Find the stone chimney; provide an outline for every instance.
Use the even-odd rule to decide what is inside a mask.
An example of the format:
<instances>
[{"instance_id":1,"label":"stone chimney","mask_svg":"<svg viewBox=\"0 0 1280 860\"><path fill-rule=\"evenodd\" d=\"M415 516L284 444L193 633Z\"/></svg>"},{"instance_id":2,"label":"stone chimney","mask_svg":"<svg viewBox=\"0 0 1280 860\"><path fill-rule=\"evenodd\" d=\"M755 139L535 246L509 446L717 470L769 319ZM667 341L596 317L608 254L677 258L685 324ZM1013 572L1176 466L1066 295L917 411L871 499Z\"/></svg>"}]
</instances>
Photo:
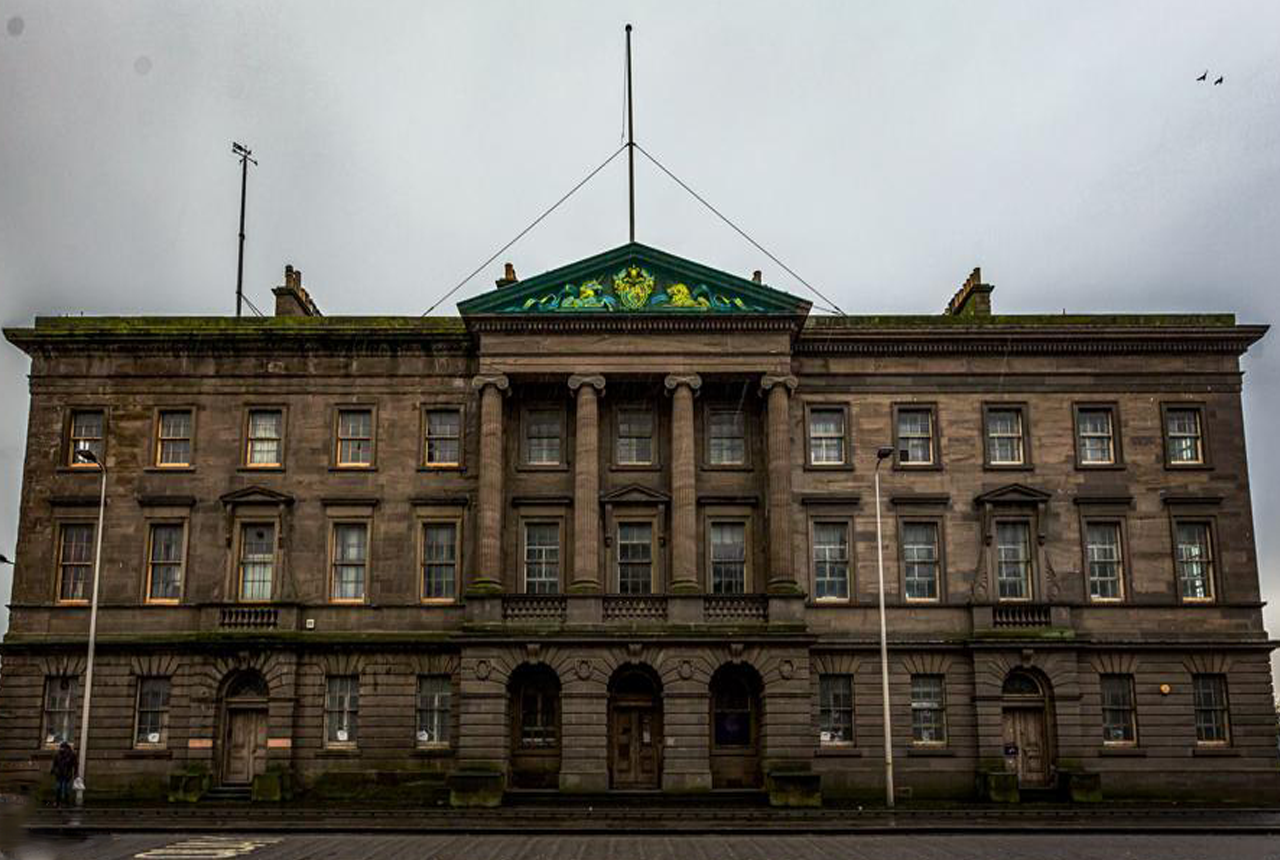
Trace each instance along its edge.
<instances>
[{"instance_id":1,"label":"stone chimney","mask_svg":"<svg viewBox=\"0 0 1280 860\"><path fill-rule=\"evenodd\" d=\"M514 266L511 262L504 263L504 273L503 277L495 281L496 287L500 289L518 282L518 280Z\"/></svg>"},{"instance_id":2,"label":"stone chimney","mask_svg":"<svg viewBox=\"0 0 1280 860\"><path fill-rule=\"evenodd\" d=\"M302 285L302 272L289 265L285 267L285 284L272 289L276 299L275 316L323 316L318 308Z\"/></svg>"},{"instance_id":3,"label":"stone chimney","mask_svg":"<svg viewBox=\"0 0 1280 860\"><path fill-rule=\"evenodd\" d=\"M980 269L975 267L960 289L955 294L950 301L945 312L948 315L963 317L991 316L992 312L991 301L992 285L982 283Z\"/></svg>"}]
</instances>

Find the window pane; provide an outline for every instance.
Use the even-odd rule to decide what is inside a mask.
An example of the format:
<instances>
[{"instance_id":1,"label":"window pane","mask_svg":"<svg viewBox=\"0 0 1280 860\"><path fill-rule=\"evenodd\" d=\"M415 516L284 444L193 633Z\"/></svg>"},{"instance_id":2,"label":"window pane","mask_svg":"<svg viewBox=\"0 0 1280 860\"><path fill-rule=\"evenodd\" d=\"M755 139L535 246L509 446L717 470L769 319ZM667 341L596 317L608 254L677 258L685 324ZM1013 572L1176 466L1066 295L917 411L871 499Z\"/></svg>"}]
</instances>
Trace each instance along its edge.
<instances>
[{"instance_id":1,"label":"window pane","mask_svg":"<svg viewBox=\"0 0 1280 860\"><path fill-rule=\"evenodd\" d=\"M528 523L525 528L525 591L531 594L554 594L559 592L560 532L558 523Z\"/></svg>"},{"instance_id":2,"label":"window pane","mask_svg":"<svg viewBox=\"0 0 1280 860\"><path fill-rule=\"evenodd\" d=\"M714 465L739 465L745 463L745 427L743 414L739 411L713 410L709 417L709 462Z\"/></svg>"},{"instance_id":3,"label":"window pane","mask_svg":"<svg viewBox=\"0 0 1280 860\"><path fill-rule=\"evenodd\" d=\"M561 463L561 413L557 410L532 410L528 414L526 449L527 453L526 461L531 464L544 465L553 465Z\"/></svg>"},{"instance_id":4,"label":"window pane","mask_svg":"<svg viewBox=\"0 0 1280 860\"><path fill-rule=\"evenodd\" d=\"M339 410L339 441L338 462L342 465L372 465L373 437L372 411L367 409L359 410Z\"/></svg>"},{"instance_id":5,"label":"window pane","mask_svg":"<svg viewBox=\"0 0 1280 860\"><path fill-rule=\"evenodd\" d=\"M140 745L158 745L164 743L168 719L170 688L170 679L162 677L139 678L135 744Z\"/></svg>"},{"instance_id":6,"label":"window pane","mask_svg":"<svg viewBox=\"0 0 1280 860\"><path fill-rule=\"evenodd\" d=\"M151 526L150 549L150 585L149 598L156 600L176 600L180 598L181 586L183 528L179 525L168 524L158 525Z\"/></svg>"},{"instance_id":7,"label":"window pane","mask_svg":"<svg viewBox=\"0 0 1280 860\"><path fill-rule=\"evenodd\" d=\"M913 743L937 744L946 742L945 700L944 678L940 675L911 675L912 725Z\"/></svg>"},{"instance_id":8,"label":"window pane","mask_svg":"<svg viewBox=\"0 0 1280 860\"><path fill-rule=\"evenodd\" d=\"M191 461L191 412L185 410L181 411L165 411L160 413L157 461L159 465L188 465Z\"/></svg>"},{"instance_id":9,"label":"window pane","mask_svg":"<svg viewBox=\"0 0 1280 860\"><path fill-rule=\"evenodd\" d=\"M903 523L902 546L906 595L909 600L933 600L939 597L939 562L938 529L936 523Z\"/></svg>"},{"instance_id":10,"label":"window pane","mask_svg":"<svg viewBox=\"0 0 1280 860\"><path fill-rule=\"evenodd\" d=\"M899 462L910 464L927 464L933 462L932 423L932 414L930 410L918 409L899 409L898 416Z\"/></svg>"},{"instance_id":11,"label":"window pane","mask_svg":"<svg viewBox=\"0 0 1280 860\"><path fill-rule=\"evenodd\" d=\"M1193 687L1197 741L1208 743L1224 743L1229 740L1229 717L1225 675L1217 674L1198 674L1193 676Z\"/></svg>"},{"instance_id":12,"label":"window pane","mask_svg":"<svg viewBox=\"0 0 1280 860\"><path fill-rule=\"evenodd\" d=\"M1016 522L1003 522L997 524L997 536L998 594L1001 599L1026 599L1030 597L1030 545L1028 524Z\"/></svg>"},{"instance_id":13,"label":"window pane","mask_svg":"<svg viewBox=\"0 0 1280 860\"><path fill-rule=\"evenodd\" d=\"M64 524L61 529L60 564L60 600L88 600L88 588L92 569L94 534L95 525L87 524Z\"/></svg>"},{"instance_id":14,"label":"window pane","mask_svg":"<svg viewBox=\"0 0 1280 860\"><path fill-rule=\"evenodd\" d=\"M849 545L847 523L815 523L813 527L814 541L813 551L815 590L815 597L819 599L830 598L846 599L849 595Z\"/></svg>"},{"instance_id":15,"label":"window pane","mask_svg":"<svg viewBox=\"0 0 1280 860\"><path fill-rule=\"evenodd\" d=\"M820 675L819 680L820 693L819 716L819 743L850 743L854 740L853 729L853 699L851 675Z\"/></svg>"},{"instance_id":16,"label":"window pane","mask_svg":"<svg viewBox=\"0 0 1280 860\"><path fill-rule=\"evenodd\" d=\"M1078 413L1080 454L1081 462L1088 464L1108 464L1114 462L1114 455L1112 421L1112 413L1110 409L1081 409Z\"/></svg>"},{"instance_id":17,"label":"window pane","mask_svg":"<svg viewBox=\"0 0 1280 860\"><path fill-rule=\"evenodd\" d=\"M72 464L85 465L84 461L76 458L75 452L79 450L91 451L100 461L104 455L104 413L99 410L79 410L72 413L70 455Z\"/></svg>"},{"instance_id":18,"label":"window pane","mask_svg":"<svg viewBox=\"0 0 1280 860\"><path fill-rule=\"evenodd\" d=\"M267 601L271 599L275 546L275 532L273 524L245 525L242 530L241 551L241 599L249 601Z\"/></svg>"},{"instance_id":19,"label":"window pane","mask_svg":"<svg viewBox=\"0 0 1280 860\"><path fill-rule=\"evenodd\" d=\"M326 739L328 743L353 744L357 741L357 728L359 701L358 676L332 676L327 679L326 702Z\"/></svg>"},{"instance_id":20,"label":"window pane","mask_svg":"<svg viewBox=\"0 0 1280 860\"><path fill-rule=\"evenodd\" d=\"M333 600L363 600L365 583L365 569L367 558L367 524L339 524L334 526L334 557Z\"/></svg>"},{"instance_id":21,"label":"window pane","mask_svg":"<svg viewBox=\"0 0 1280 860\"><path fill-rule=\"evenodd\" d=\"M1088 523L1086 527L1086 551L1089 567L1089 586L1091 598L1115 600L1122 596L1121 587L1122 565L1120 533L1120 525L1113 523Z\"/></svg>"},{"instance_id":22,"label":"window pane","mask_svg":"<svg viewBox=\"0 0 1280 860\"><path fill-rule=\"evenodd\" d=\"M457 574L457 528L455 523L429 523L424 525L423 552L423 596L427 599L452 599L455 593Z\"/></svg>"},{"instance_id":23,"label":"window pane","mask_svg":"<svg viewBox=\"0 0 1280 860\"><path fill-rule=\"evenodd\" d=\"M1100 687L1103 722L1103 741L1110 743L1133 743L1136 738L1136 726L1134 709L1132 676L1127 674L1108 674L1100 676Z\"/></svg>"},{"instance_id":24,"label":"window pane","mask_svg":"<svg viewBox=\"0 0 1280 860\"><path fill-rule=\"evenodd\" d=\"M988 458L992 464L1020 464L1024 462L1022 420L1021 411L1014 409L992 409L987 412Z\"/></svg>"},{"instance_id":25,"label":"window pane","mask_svg":"<svg viewBox=\"0 0 1280 860\"><path fill-rule=\"evenodd\" d=\"M418 680L417 705L417 728L416 739L419 744L434 745L447 745L450 741L452 689L451 679L447 676L421 676Z\"/></svg>"},{"instance_id":26,"label":"window pane","mask_svg":"<svg viewBox=\"0 0 1280 860\"><path fill-rule=\"evenodd\" d=\"M652 592L652 524L647 523L620 523L618 527L618 564L619 592L623 594L648 594Z\"/></svg>"},{"instance_id":27,"label":"window pane","mask_svg":"<svg viewBox=\"0 0 1280 860\"><path fill-rule=\"evenodd\" d=\"M1207 599L1212 597L1212 550L1208 523L1198 522L1179 522L1176 527L1176 551L1175 560L1181 596L1185 599Z\"/></svg>"},{"instance_id":28,"label":"window pane","mask_svg":"<svg viewBox=\"0 0 1280 860\"><path fill-rule=\"evenodd\" d=\"M460 463L461 416L459 410L428 410L426 417L426 462L430 465L455 465Z\"/></svg>"},{"instance_id":29,"label":"window pane","mask_svg":"<svg viewBox=\"0 0 1280 860\"><path fill-rule=\"evenodd\" d=\"M44 713L44 746L56 746L64 742L77 742L78 710L76 706L77 678L70 676L51 676L46 679L45 686Z\"/></svg>"},{"instance_id":30,"label":"window pane","mask_svg":"<svg viewBox=\"0 0 1280 860\"><path fill-rule=\"evenodd\" d=\"M280 457L282 433L282 413L277 410L253 410L249 414L248 434L249 438L248 457L247 461L249 465L279 465L281 461Z\"/></svg>"},{"instance_id":31,"label":"window pane","mask_svg":"<svg viewBox=\"0 0 1280 860\"><path fill-rule=\"evenodd\" d=\"M712 594L740 594L745 592L745 523L712 523L711 532Z\"/></svg>"},{"instance_id":32,"label":"window pane","mask_svg":"<svg viewBox=\"0 0 1280 860\"><path fill-rule=\"evenodd\" d=\"M650 412L639 410L623 410L618 413L617 457L619 464L636 465L645 465L653 462L653 417Z\"/></svg>"},{"instance_id":33,"label":"window pane","mask_svg":"<svg viewBox=\"0 0 1280 860\"><path fill-rule=\"evenodd\" d=\"M843 409L812 409L810 413L810 426L809 431L810 459L813 464L820 465L843 464L845 460L845 414Z\"/></svg>"},{"instance_id":34,"label":"window pane","mask_svg":"<svg viewBox=\"0 0 1280 860\"><path fill-rule=\"evenodd\" d=\"M1174 463L1203 463L1202 444L1200 422L1200 411L1196 409L1167 409L1166 414L1166 434L1168 442L1170 461Z\"/></svg>"}]
</instances>

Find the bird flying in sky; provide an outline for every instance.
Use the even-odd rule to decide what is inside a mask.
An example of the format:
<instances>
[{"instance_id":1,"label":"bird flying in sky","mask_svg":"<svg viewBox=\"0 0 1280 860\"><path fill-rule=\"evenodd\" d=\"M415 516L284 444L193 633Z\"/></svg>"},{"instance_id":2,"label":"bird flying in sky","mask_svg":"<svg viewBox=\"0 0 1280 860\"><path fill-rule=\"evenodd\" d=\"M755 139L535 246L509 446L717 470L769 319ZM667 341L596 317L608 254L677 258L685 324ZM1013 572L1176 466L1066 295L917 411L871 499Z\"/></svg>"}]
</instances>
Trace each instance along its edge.
<instances>
[{"instance_id":1,"label":"bird flying in sky","mask_svg":"<svg viewBox=\"0 0 1280 860\"><path fill-rule=\"evenodd\" d=\"M1223 83L1224 81L1224 76L1220 76L1214 81L1214 85L1219 85Z\"/></svg>"},{"instance_id":2,"label":"bird flying in sky","mask_svg":"<svg viewBox=\"0 0 1280 860\"><path fill-rule=\"evenodd\" d=\"M1201 82L1206 81L1208 74L1208 69L1203 74L1196 79L1196 81Z\"/></svg>"}]
</instances>

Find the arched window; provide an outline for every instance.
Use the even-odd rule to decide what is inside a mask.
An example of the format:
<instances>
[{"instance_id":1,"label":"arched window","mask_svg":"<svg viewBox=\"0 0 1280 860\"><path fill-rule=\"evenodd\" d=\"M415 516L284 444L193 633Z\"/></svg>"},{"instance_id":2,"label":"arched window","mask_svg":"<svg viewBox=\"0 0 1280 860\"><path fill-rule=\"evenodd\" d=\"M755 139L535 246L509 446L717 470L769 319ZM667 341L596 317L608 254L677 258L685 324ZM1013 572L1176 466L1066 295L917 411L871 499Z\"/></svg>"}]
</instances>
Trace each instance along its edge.
<instances>
[{"instance_id":1,"label":"arched window","mask_svg":"<svg viewBox=\"0 0 1280 860\"><path fill-rule=\"evenodd\" d=\"M557 748L560 743L559 701L560 695L560 683L554 672L544 667L519 670L512 680L512 700L517 709L517 722L513 740L517 748L531 750Z\"/></svg>"},{"instance_id":2,"label":"arched window","mask_svg":"<svg viewBox=\"0 0 1280 860\"><path fill-rule=\"evenodd\" d=\"M1014 670L1006 679L1003 685L1002 693L1006 696L1029 697L1043 697L1043 691L1037 680L1028 673Z\"/></svg>"}]
</instances>

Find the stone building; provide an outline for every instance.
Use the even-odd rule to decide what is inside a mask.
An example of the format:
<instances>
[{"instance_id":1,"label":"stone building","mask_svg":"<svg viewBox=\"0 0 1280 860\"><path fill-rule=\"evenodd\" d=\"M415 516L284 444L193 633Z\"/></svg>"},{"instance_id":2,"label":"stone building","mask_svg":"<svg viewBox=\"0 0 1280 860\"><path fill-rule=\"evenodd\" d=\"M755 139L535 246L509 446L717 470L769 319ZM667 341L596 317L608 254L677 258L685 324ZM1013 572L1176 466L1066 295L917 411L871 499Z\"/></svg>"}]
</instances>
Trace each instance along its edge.
<instances>
[{"instance_id":1,"label":"stone building","mask_svg":"<svg viewBox=\"0 0 1280 860\"><path fill-rule=\"evenodd\" d=\"M1246 462L1239 357L1267 331L1225 315L999 316L976 270L939 316L810 316L806 300L633 243L522 282L510 268L495 290L460 303L460 317L323 317L290 268L272 319L44 317L4 335L31 357L31 403L11 617L0 684L0 774L10 786L44 779L53 746L78 736L100 474L75 454L85 448L107 463L98 638L88 770L90 791L192 799L209 790L328 797L377 794L492 804L506 791L765 790L777 804L883 796L875 477L880 470L895 779L903 797L1151 796L1274 799L1280 796L1270 681Z\"/></svg>"}]
</instances>

